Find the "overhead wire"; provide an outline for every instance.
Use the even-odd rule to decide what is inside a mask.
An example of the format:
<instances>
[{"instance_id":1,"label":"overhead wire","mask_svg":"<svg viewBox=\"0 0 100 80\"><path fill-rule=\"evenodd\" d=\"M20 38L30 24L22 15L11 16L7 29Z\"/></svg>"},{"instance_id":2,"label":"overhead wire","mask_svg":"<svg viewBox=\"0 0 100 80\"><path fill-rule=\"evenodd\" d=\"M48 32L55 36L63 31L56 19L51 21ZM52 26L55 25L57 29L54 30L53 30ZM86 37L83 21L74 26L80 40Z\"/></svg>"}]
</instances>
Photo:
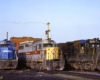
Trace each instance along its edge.
<instances>
[{"instance_id":1,"label":"overhead wire","mask_svg":"<svg viewBox=\"0 0 100 80\"><path fill-rule=\"evenodd\" d=\"M8 23L19 24L26 24L37 23L41 24L45 24L47 23L41 22L17 22L11 21L13 22L7 21L0 21L0 23Z\"/></svg>"},{"instance_id":2,"label":"overhead wire","mask_svg":"<svg viewBox=\"0 0 100 80\"><path fill-rule=\"evenodd\" d=\"M0 21L0 23L5 23L18 24L34 24L32 23L41 24L46 24L48 23L40 22L19 22L11 21L13 22L7 21ZM52 36L51 35L51 37L52 37Z\"/></svg>"}]
</instances>

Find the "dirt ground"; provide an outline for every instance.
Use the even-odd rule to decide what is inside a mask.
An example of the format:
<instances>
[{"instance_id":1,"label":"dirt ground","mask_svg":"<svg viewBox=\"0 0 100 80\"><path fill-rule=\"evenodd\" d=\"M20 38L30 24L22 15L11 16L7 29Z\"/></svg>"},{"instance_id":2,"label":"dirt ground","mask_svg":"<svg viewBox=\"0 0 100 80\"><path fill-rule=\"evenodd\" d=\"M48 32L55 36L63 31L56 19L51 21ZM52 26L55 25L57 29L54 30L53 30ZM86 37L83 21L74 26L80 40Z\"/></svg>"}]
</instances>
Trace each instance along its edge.
<instances>
[{"instance_id":1,"label":"dirt ground","mask_svg":"<svg viewBox=\"0 0 100 80\"><path fill-rule=\"evenodd\" d=\"M68 73L64 73L64 74L58 72L56 73L42 72L40 72L32 70L0 70L0 80L100 80L100 79L96 78L98 79L94 78L91 78L78 75L73 74L69 73L71 74Z\"/></svg>"},{"instance_id":2,"label":"dirt ground","mask_svg":"<svg viewBox=\"0 0 100 80\"><path fill-rule=\"evenodd\" d=\"M55 78L52 74L42 73L44 72L39 72L28 70L23 70L25 71L19 70L20 71L12 70L9 71L3 70L1 71L0 72L0 80L71 80L69 79L62 78L56 77Z\"/></svg>"}]
</instances>

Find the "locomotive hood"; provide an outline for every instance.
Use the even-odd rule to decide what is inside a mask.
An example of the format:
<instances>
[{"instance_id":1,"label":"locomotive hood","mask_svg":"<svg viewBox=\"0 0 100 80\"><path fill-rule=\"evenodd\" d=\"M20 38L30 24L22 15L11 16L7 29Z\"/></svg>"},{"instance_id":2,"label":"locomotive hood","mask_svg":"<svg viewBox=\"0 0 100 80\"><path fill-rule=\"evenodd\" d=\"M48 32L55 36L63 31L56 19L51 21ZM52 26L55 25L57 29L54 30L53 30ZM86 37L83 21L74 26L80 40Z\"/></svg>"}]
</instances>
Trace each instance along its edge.
<instances>
[{"instance_id":1,"label":"locomotive hood","mask_svg":"<svg viewBox=\"0 0 100 80\"><path fill-rule=\"evenodd\" d=\"M13 57L11 56L14 56L14 52L13 48L0 48L0 59L12 59Z\"/></svg>"},{"instance_id":2,"label":"locomotive hood","mask_svg":"<svg viewBox=\"0 0 100 80\"><path fill-rule=\"evenodd\" d=\"M7 52L5 53L11 53L12 52L12 48L1 48L1 52L5 52L3 53Z\"/></svg>"}]
</instances>

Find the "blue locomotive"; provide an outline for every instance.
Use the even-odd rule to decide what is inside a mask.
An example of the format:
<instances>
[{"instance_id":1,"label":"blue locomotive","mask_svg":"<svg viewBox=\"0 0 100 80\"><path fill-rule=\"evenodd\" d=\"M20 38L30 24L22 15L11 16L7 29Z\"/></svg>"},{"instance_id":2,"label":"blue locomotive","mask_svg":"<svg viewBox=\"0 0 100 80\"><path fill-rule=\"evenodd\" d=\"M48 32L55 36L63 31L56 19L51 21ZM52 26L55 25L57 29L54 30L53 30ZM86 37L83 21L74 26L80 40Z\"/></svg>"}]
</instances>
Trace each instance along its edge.
<instances>
[{"instance_id":1,"label":"blue locomotive","mask_svg":"<svg viewBox=\"0 0 100 80\"><path fill-rule=\"evenodd\" d=\"M5 39L5 40L0 41L0 69L16 69L17 68L18 60L17 53L14 48L15 44L14 46L14 43L9 40Z\"/></svg>"}]
</instances>

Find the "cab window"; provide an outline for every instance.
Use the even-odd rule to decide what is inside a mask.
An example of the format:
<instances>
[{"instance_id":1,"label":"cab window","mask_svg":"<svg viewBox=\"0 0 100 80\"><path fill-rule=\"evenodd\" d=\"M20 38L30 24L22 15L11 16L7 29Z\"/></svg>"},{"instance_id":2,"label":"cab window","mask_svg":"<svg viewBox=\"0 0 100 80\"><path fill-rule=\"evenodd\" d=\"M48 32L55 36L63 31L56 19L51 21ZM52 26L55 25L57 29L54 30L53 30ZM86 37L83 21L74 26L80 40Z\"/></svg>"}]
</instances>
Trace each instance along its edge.
<instances>
[{"instance_id":1,"label":"cab window","mask_svg":"<svg viewBox=\"0 0 100 80\"><path fill-rule=\"evenodd\" d=\"M18 49L21 50L19 49L24 49L24 46L19 46Z\"/></svg>"},{"instance_id":2,"label":"cab window","mask_svg":"<svg viewBox=\"0 0 100 80\"><path fill-rule=\"evenodd\" d=\"M80 53L84 53L84 44L81 44L80 47Z\"/></svg>"},{"instance_id":3,"label":"cab window","mask_svg":"<svg viewBox=\"0 0 100 80\"><path fill-rule=\"evenodd\" d=\"M25 44L25 47L29 47L29 44Z\"/></svg>"}]
</instances>

